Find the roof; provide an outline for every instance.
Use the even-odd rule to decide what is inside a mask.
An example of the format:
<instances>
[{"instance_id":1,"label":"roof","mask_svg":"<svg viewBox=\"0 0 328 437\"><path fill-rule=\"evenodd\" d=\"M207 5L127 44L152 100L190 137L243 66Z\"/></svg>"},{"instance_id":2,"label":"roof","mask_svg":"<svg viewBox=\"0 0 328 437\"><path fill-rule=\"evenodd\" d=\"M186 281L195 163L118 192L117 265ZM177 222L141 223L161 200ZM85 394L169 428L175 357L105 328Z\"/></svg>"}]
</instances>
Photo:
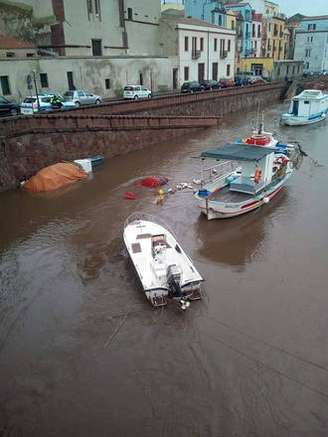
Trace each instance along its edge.
<instances>
[{"instance_id":1,"label":"roof","mask_svg":"<svg viewBox=\"0 0 328 437\"><path fill-rule=\"evenodd\" d=\"M318 20L328 20L328 15L324 15L320 16L303 16L303 19L302 17L301 21Z\"/></svg>"},{"instance_id":2,"label":"roof","mask_svg":"<svg viewBox=\"0 0 328 437\"><path fill-rule=\"evenodd\" d=\"M206 158L241 161L258 161L270 154L274 153L275 149L266 147L253 146L249 145L241 144L227 144L222 147L212 148L214 149L209 149L201 153L201 157Z\"/></svg>"},{"instance_id":3,"label":"roof","mask_svg":"<svg viewBox=\"0 0 328 437\"><path fill-rule=\"evenodd\" d=\"M35 46L33 43L7 35L0 34L0 49L28 49L35 48Z\"/></svg>"},{"instance_id":4,"label":"roof","mask_svg":"<svg viewBox=\"0 0 328 437\"><path fill-rule=\"evenodd\" d=\"M225 7L238 7L249 6L251 5L247 2L241 2L243 3L237 2L229 2L224 4Z\"/></svg>"},{"instance_id":5,"label":"roof","mask_svg":"<svg viewBox=\"0 0 328 437\"><path fill-rule=\"evenodd\" d=\"M175 20L177 24L183 24L199 26L211 28L228 31L234 33L235 33L235 31L222 26L215 25L205 21L199 19L191 18L180 16L175 14L173 15L162 13L162 18L167 19L171 19Z\"/></svg>"}]
</instances>

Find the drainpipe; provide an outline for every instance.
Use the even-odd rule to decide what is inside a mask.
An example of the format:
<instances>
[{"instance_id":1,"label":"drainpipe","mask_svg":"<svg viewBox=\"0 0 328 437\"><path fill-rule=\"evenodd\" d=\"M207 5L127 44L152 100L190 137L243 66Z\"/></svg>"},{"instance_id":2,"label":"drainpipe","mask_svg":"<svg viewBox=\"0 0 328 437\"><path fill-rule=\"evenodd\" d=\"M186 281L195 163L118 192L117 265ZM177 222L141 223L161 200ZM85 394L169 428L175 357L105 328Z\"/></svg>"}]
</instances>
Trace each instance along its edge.
<instances>
[{"instance_id":1,"label":"drainpipe","mask_svg":"<svg viewBox=\"0 0 328 437\"><path fill-rule=\"evenodd\" d=\"M207 80L209 80L210 79L209 74L210 63L209 56L210 51L209 48L209 41L210 43L209 35L210 35L208 31L207 36L208 34L207 43Z\"/></svg>"},{"instance_id":2,"label":"drainpipe","mask_svg":"<svg viewBox=\"0 0 328 437\"><path fill-rule=\"evenodd\" d=\"M37 102L38 112L40 112L40 107L39 96L37 84L36 77L36 72L34 69L32 72L34 85L35 87L36 96Z\"/></svg>"}]
</instances>

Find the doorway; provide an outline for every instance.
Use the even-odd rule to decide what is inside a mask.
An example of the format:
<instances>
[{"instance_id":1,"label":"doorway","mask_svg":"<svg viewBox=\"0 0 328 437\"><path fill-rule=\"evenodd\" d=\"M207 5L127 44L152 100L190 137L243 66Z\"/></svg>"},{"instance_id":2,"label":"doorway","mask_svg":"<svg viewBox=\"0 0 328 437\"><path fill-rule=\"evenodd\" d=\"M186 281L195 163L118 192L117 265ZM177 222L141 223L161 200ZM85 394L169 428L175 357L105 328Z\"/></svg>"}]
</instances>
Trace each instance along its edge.
<instances>
[{"instance_id":1,"label":"doorway","mask_svg":"<svg viewBox=\"0 0 328 437\"><path fill-rule=\"evenodd\" d=\"M173 90L176 90L178 86L178 68L173 68Z\"/></svg>"},{"instance_id":2,"label":"doorway","mask_svg":"<svg viewBox=\"0 0 328 437\"><path fill-rule=\"evenodd\" d=\"M204 80L205 66L205 64L203 63L199 63L198 66L198 81L200 82Z\"/></svg>"}]
</instances>

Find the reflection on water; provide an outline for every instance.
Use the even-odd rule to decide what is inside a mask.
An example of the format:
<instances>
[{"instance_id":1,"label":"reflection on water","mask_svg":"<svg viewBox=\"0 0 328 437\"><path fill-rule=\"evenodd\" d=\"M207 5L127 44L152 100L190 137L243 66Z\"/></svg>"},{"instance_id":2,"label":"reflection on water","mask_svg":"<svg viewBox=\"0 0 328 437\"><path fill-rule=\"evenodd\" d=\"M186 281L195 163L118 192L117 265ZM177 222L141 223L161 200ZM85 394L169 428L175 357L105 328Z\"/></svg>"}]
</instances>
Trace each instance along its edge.
<instances>
[{"instance_id":1,"label":"reflection on water","mask_svg":"<svg viewBox=\"0 0 328 437\"><path fill-rule=\"evenodd\" d=\"M326 145L327 123L296 130L279 126L279 115L283 106L267 110L265 129L275 131L282 140L297 139L308 154L325 166L317 168L307 157L282 192L269 204L247 215L228 220L208 221L201 216L190 191L182 191L170 196L159 207L154 191L136 187L135 180L145 175L163 175L169 177L171 186L199 177L199 162L195 158L201 150L245 136L256 112L228 115L221 122L219 128L107 161L92 180L55 195L32 196L20 191L1 194L0 216L0 436L116 435L241 437L255 436L278 437L325 436L327 427L328 362L327 329L327 219L328 215L327 188L328 149ZM149 213L166 221L205 278L205 297L182 316L174 306L154 312L147 302L122 245L122 230L125 219L135 211ZM136 191L137 201L124 200L125 191Z\"/></svg>"}]
</instances>

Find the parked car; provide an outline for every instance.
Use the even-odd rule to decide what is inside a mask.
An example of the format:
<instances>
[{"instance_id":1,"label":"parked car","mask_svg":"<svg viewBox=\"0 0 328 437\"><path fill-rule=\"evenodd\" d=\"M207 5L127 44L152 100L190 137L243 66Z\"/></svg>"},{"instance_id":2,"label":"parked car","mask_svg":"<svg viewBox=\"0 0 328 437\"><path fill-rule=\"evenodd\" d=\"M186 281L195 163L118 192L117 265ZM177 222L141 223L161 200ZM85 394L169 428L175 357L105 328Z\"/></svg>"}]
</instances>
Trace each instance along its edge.
<instances>
[{"instance_id":1,"label":"parked car","mask_svg":"<svg viewBox=\"0 0 328 437\"><path fill-rule=\"evenodd\" d=\"M76 90L72 90L65 92L63 96L64 100L64 102L73 102L76 107L78 107L84 105L100 104L103 100L99 95L96 95L88 91L80 89Z\"/></svg>"},{"instance_id":2,"label":"parked car","mask_svg":"<svg viewBox=\"0 0 328 437\"><path fill-rule=\"evenodd\" d=\"M15 103L10 101L4 97L2 96L0 96L0 116L4 116L17 115L20 113L20 109L19 105Z\"/></svg>"},{"instance_id":3,"label":"parked car","mask_svg":"<svg viewBox=\"0 0 328 437\"><path fill-rule=\"evenodd\" d=\"M123 94L123 98L126 99L134 99L132 100L151 98L152 96L152 91L147 88L143 86L139 85L128 85L124 87Z\"/></svg>"},{"instance_id":4,"label":"parked car","mask_svg":"<svg viewBox=\"0 0 328 437\"><path fill-rule=\"evenodd\" d=\"M29 96L24 99L20 106L21 113L25 115L29 115L40 112L50 112L56 109L66 110L75 108L77 106L72 102L65 102L59 94L51 93L53 94L42 94L38 95L38 100L36 96ZM60 106L52 104L53 98L54 95L58 96L62 102Z\"/></svg>"},{"instance_id":5,"label":"parked car","mask_svg":"<svg viewBox=\"0 0 328 437\"><path fill-rule=\"evenodd\" d=\"M202 91L203 89L200 83L196 81L192 81L183 83L181 89L181 93L191 93L199 91Z\"/></svg>"},{"instance_id":6,"label":"parked car","mask_svg":"<svg viewBox=\"0 0 328 437\"><path fill-rule=\"evenodd\" d=\"M250 79L250 84L263 84L268 82L263 78L260 76L252 76Z\"/></svg>"},{"instance_id":7,"label":"parked car","mask_svg":"<svg viewBox=\"0 0 328 437\"><path fill-rule=\"evenodd\" d=\"M215 80L203 80L199 82L203 90L207 90L218 89L220 88L219 82Z\"/></svg>"},{"instance_id":8,"label":"parked car","mask_svg":"<svg viewBox=\"0 0 328 437\"><path fill-rule=\"evenodd\" d=\"M228 79L220 79L219 82L219 84L221 88L234 87L235 85L235 84L234 80Z\"/></svg>"}]
</instances>

